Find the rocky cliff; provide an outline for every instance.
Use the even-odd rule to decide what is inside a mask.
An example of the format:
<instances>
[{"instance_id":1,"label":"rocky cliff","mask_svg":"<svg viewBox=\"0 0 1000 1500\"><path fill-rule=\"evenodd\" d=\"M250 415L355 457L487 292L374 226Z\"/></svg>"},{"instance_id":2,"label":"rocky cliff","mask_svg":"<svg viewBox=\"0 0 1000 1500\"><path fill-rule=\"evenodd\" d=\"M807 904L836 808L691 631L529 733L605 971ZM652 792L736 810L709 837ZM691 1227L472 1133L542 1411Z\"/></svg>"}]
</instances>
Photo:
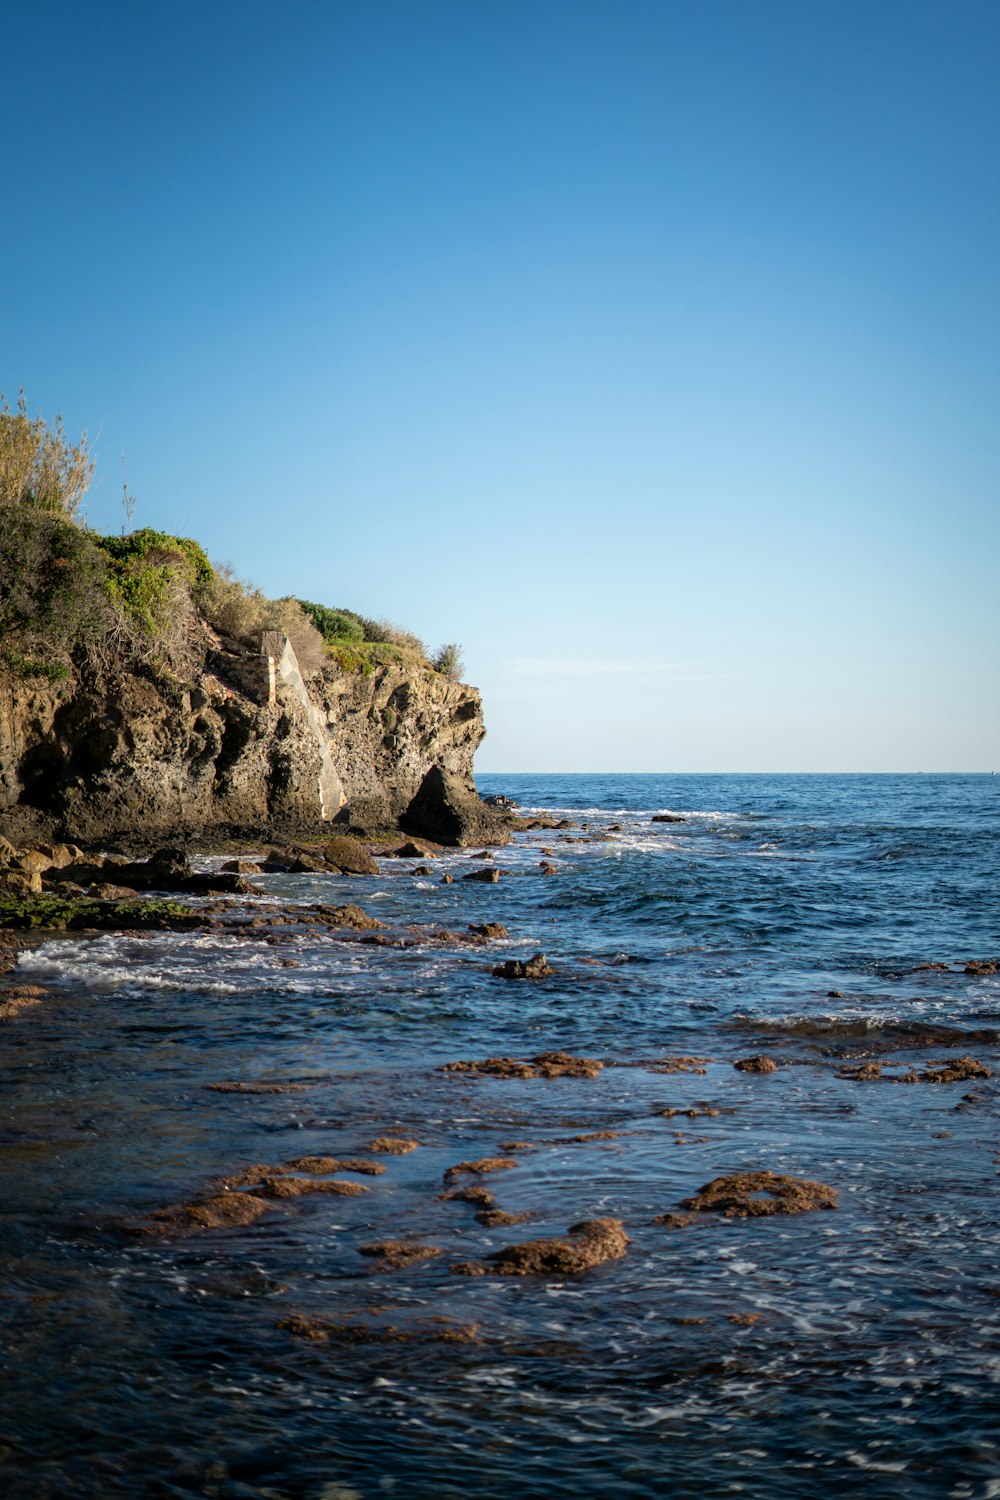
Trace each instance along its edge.
<instances>
[{"instance_id":1,"label":"rocky cliff","mask_svg":"<svg viewBox=\"0 0 1000 1500\"><path fill-rule=\"evenodd\" d=\"M263 836L321 828L335 819L368 829L402 822L433 767L437 781L473 798L472 757L484 734L479 693L422 664L394 662L351 673L332 663L305 681L286 639L271 632L248 647L219 636L202 622L198 646L182 674L151 662L88 659L65 681L51 686L4 672L0 677L0 829L13 841L60 838L86 843L101 841L162 842L178 835Z\"/></svg>"}]
</instances>

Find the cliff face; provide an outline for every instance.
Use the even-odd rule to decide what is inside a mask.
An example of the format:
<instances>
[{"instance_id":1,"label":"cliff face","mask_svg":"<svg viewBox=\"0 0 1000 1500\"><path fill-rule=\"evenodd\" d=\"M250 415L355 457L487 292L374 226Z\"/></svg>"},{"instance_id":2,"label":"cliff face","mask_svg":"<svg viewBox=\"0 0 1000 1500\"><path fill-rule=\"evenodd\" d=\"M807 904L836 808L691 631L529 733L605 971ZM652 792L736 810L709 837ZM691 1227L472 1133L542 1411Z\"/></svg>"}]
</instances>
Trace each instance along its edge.
<instances>
[{"instance_id":1,"label":"cliff face","mask_svg":"<svg viewBox=\"0 0 1000 1500\"><path fill-rule=\"evenodd\" d=\"M337 816L364 827L395 823L404 814L430 768L437 765L472 787L472 757L484 734L479 694L426 667L396 663L375 667L368 677L331 668L305 683L284 637L262 637L257 652L238 651L205 628L201 645L184 676L142 665L87 665L65 682L46 687L5 674L0 677L0 830L15 841L58 837L81 842L124 839L164 842L179 834L271 835L317 827Z\"/></svg>"}]
</instances>

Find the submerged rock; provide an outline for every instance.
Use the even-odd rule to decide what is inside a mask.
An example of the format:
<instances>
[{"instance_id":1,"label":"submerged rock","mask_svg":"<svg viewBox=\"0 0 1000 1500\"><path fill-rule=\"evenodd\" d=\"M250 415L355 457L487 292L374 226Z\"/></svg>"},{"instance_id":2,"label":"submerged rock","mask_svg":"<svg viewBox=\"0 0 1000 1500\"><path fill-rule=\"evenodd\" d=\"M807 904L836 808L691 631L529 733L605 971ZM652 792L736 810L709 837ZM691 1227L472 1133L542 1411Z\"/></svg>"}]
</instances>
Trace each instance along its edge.
<instances>
[{"instance_id":1,"label":"submerged rock","mask_svg":"<svg viewBox=\"0 0 1000 1500\"><path fill-rule=\"evenodd\" d=\"M748 1057L736 1061L733 1066L738 1071L761 1074L770 1073L777 1070L777 1063L768 1056L762 1054Z\"/></svg>"},{"instance_id":2,"label":"submerged rock","mask_svg":"<svg viewBox=\"0 0 1000 1500\"><path fill-rule=\"evenodd\" d=\"M420 1143L415 1140L398 1137L385 1137L378 1137L369 1143L367 1149L375 1153L393 1155L405 1155L417 1149Z\"/></svg>"},{"instance_id":3,"label":"submerged rock","mask_svg":"<svg viewBox=\"0 0 1000 1500\"><path fill-rule=\"evenodd\" d=\"M438 1256L442 1253L440 1248L402 1240L382 1240L358 1246L359 1254L378 1258L376 1270L385 1271L405 1268L414 1263Z\"/></svg>"},{"instance_id":4,"label":"submerged rock","mask_svg":"<svg viewBox=\"0 0 1000 1500\"><path fill-rule=\"evenodd\" d=\"M453 1181L456 1177L466 1174L479 1175L512 1169L519 1165L515 1159L507 1157L492 1157L479 1159L472 1161L464 1161L454 1165L445 1170L444 1177L445 1182Z\"/></svg>"},{"instance_id":5,"label":"submerged rock","mask_svg":"<svg viewBox=\"0 0 1000 1500\"><path fill-rule=\"evenodd\" d=\"M837 1208L838 1191L819 1182L766 1171L733 1173L713 1179L690 1198L683 1200L681 1207L694 1212L717 1212L728 1218L766 1216Z\"/></svg>"},{"instance_id":6,"label":"submerged rock","mask_svg":"<svg viewBox=\"0 0 1000 1500\"><path fill-rule=\"evenodd\" d=\"M272 1204L263 1197L240 1192L226 1192L203 1200L156 1210L144 1219L123 1226L131 1232L142 1237L171 1237L187 1235L207 1230L247 1226L272 1209Z\"/></svg>"},{"instance_id":7,"label":"submerged rock","mask_svg":"<svg viewBox=\"0 0 1000 1500\"><path fill-rule=\"evenodd\" d=\"M502 1078L555 1078L559 1077L594 1078L601 1072L603 1064L595 1059L579 1057L560 1051L538 1053L528 1061L511 1058L488 1058L480 1061L463 1060L443 1065L438 1071L486 1075Z\"/></svg>"},{"instance_id":8,"label":"submerged rock","mask_svg":"<svg viewBox=\"0 0 1000 1500\"><path fill-rule=\"evenodd\" d=\"M454 1274L477 1276L492 1274L508 1276L555 1275L577 1274L608 1261L624 1258L629 1239L620 1220L613 1218L598 1218L583 1221L571 1227L567 1237L537 1239L505 1247L485 1257L483 1261L462 1263L451 1267Z\"/></svg>"}]
</instances>

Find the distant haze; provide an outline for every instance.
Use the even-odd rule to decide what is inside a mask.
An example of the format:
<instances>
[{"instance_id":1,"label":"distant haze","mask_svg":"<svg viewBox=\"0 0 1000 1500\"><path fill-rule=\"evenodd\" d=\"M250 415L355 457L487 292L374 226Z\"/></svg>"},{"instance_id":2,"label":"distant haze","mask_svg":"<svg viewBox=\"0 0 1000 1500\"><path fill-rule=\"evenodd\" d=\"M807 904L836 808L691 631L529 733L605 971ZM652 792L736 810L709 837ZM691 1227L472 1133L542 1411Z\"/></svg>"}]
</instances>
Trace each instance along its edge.
<instances>
[{"instance_id":1,"label":"distant haze","mask_svg":"<svg viewBox=\"0 0 1000 1500\"><path fill-rule=\"evenodd\" d=\"M755 0L515 0L475 6L453 0L139 5L37 1L5 10L3 296L0 389L90 432L101 461L88 519L103 531L122 528L121 473L138 499L133 523L194 535L273 596L288 593L397 620L436 646L455 639L484 698L489 735L478 761L487 770L911 770L1000 768L997 563L1000 552L1000 195L1000 8L991 0Z\"/></svg>"}]
</instances>

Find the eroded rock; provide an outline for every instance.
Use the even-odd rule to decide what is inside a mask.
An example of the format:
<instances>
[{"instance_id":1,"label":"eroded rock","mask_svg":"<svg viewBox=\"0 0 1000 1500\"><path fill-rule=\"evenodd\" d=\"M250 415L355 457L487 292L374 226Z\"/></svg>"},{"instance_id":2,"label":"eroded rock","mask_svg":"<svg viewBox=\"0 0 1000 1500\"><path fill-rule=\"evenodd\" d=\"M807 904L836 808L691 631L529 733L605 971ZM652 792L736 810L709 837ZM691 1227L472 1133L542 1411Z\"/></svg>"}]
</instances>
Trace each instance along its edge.
<instances>
[{"instance_id":1,"label":"eroded rock","mask_svg":"<svg viewBox=\"0 0 1000 1500\"><path fill-rule=\"evenodd\" d=\"M496 977L515 980L526 979L541 979L551 976L554 971L543 953L537 952L529 960L510 959L493 967L492 974Z\"/></svg>"},{"instance_id":2,"label":"eroded rock","mask_svg":"<svg viewBox=\"0 0 1000 1500\"><path fill-rule=\"evenodd\" d=\"M381 1136L376 1138L368 1144L367 1149L378 1154L399 1155L405 1155L417 1149L420 1143L415 1140L398 1137Z\"/></svg>"},{"instance_id":3,"label":"eroded rock","mask_svg":"<svg viewBox=\"0 0 1000 1500\"><path fill-rule=\"evenodd\" d=\"M581 1273L609 1261L623 1258L626 1253L629 1239L620 1220L613 1218L597 1218L583 1221L571 1227L566 1237L537 1239L505 1247L485 1257L483 1261L462 1263L452 1267L453 1273L470 1276L493 1274L505 1276L564 1275Z\"/></svg>"},{"instance_id":4,"label":"eroded rock","mask_svg":"<svg viewBox=\"0 0 1000 1500\"><path fill-rule=\"evenodd\" d=\"M760 1054L737 1060L733 1066L737 1071L760 1074L770 1073L777 1070L777 1063L767 1055Z\"/></svg>"},{"instance_id":5,"label":"eroded rock","mask_svg":"<svg viewBox=\"0 0 1000 1500\"><path fill-rule=\"evenodd\" d=\"M791 1214L820 1209L833 1209L837 1207L838 1191L820 1182L764 1171L729 1174L712 1180L691 1197L682 1201L682 1207L693 1212L716 1212L728 1218L769 1216L779 1214Z\"/></svg>"},{"instance_id":6,"label":"eroded rock","mask_svg":"<svg viewBox=\"0 0 1000 1500\"><path fill-rule=\"evenodd\" d=\"M402 1240L382 1240L358 1246L359 1254L379 1259L375 1269L382 1271L402 1269L421 1261L439 1256L442 1252L438 1247Z\"/></svg>"}]
</instances>

